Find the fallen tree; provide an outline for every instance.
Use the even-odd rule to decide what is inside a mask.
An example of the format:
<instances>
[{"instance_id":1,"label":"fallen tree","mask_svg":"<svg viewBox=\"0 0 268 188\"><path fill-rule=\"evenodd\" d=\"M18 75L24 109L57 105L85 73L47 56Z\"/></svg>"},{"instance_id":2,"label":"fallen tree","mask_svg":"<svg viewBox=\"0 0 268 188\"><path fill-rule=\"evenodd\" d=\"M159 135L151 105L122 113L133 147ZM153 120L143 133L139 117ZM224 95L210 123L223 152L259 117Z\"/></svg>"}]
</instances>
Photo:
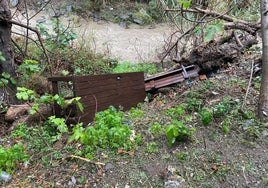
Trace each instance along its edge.
<instances>
[{"instance_id":1,"label":"fallen tree","mask_svg":"<svg viewBox=\"0 0 268 188\"><path fill-rule=\"evenodd\" d=\"M162 52L161 62L163 63L166 57L170 57L174 62L178 63L173 69L181 65L187 66L190 65L198 65L201 71L208 71L225 66L229 63L237 62L243 53L255 44L258 44L258 32L260 31L261 25L259 21L254 23L234 18L226 14L232 9L228 9L224 14L207 9L202 9L198 7L186 8L181 7L180 9L173 9L167 8L165 12L178 12L182 18L189 22L194 23L192 27L183 33L178 29L171 35L163 53ZM197 19L193 20L187 17L187 14L194 14ZM201 27L202 28L199 36L196 35L196 30ZM188 41L183 43L183 46L181 45L182 41ZM193 41L191 45L189 45L189 41ZM182 33L179 36L178 33ZM203 36L207 34L208 36Z\"/></svg>"}]
</instances>

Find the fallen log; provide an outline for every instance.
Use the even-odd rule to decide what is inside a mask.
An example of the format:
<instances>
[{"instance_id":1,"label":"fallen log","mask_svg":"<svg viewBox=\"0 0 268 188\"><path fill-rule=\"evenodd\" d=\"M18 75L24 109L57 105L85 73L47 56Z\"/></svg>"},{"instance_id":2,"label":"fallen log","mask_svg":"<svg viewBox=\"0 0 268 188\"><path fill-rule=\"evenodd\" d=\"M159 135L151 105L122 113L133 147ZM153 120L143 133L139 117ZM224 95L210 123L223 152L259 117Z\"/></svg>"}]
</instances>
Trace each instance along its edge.
<instances>
[{"instance_id":1,"label":"fallen log","mask_svg":"<svg viewBox=\"0 0 268 188\"><path fill-rule=\"evenodd\" d=\"M241 34L238 36L233 32L228 36L217 40L213 40L208 43L204 43L200 45L193 49L190 53L183 57L178 61L178 66L184 65L185 66L192 65L196 65L200 68L200 72L205 72L217 69L226 67L229 63L233 63L237 62L243 53L253 45L258 43L257 37L249 34Z\"/></svg>"}]
</instances>

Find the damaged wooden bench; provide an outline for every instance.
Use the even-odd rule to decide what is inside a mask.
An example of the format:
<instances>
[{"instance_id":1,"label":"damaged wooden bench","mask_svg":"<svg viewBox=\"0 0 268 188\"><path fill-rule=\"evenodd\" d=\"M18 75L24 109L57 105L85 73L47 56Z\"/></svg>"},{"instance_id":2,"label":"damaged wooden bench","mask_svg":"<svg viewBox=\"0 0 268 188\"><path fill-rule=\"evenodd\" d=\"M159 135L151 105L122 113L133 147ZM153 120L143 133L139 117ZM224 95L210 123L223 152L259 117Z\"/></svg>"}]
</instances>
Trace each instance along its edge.
<instances>
[{"instance_id":1,"label":"damaged wooden bench","mask_svg":"<svg viewBox=\"0 0 268 188\"><path fill-rule=\"evenodd\" d=\"M84 109L82 113L76 106L72 106L68 109L62 110L59 105L55 104L54 107L55 116L60 117L66 116L72 123L83 122L85 125L93 121L96 112L101 111L107 109L111 105L122 108L123 110L127 110L141 102L145 102L144 101L146 95L144 81L144 72L135 72L133 73L127 73L113 74L101 75L79 76L69 76L51 77L47 79L52 82L52 86L53 94L58 94L63 95L66 99L74 97L81 97L80 101L83 105Z\"/></svg>"},{"instance_id":2,"label":"damaged wooden bench","mask_svg":"<svg viewBox=\"0 0 268 188\"><path fill-rule=\"evenodd\" d=\"M84 108L83 113L74 105L66 109L61 109L59 105L55 104L54 107L54 112L57 117L67 117L68 122L75 123L82 122L87 124L93 121L95 116L95 113L106 109L110 106L120 107L124 110L127 110L135 106L139 103L143 102L146 96L146 92L150 92L163 87L181 82L189 78L198 76L198 70L199 69L192 65L186 67L182 66L182 68L154 75L148 78L144 79L144 73L142 72L125 73L101 75L79 76L71 76L51 77L47 79L52 82L52 86L53 94L59 94L65 97L66 99L76 97L81 97L80 101Z\"/></svg>"}]
</instances>

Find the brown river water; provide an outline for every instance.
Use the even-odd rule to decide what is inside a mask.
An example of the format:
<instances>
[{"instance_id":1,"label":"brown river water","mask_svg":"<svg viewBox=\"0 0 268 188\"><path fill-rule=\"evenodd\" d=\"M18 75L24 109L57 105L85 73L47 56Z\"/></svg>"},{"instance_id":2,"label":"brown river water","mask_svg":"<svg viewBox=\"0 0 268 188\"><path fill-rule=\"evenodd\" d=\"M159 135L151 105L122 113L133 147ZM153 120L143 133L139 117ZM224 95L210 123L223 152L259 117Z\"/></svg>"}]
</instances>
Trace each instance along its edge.
<instances>
[{"instance_id":1,"label":"brown river water","mask_svg":"<svg viewBox=\"0 0 268 188\"><path fill-rule=\"evenodd\" d=\"M78 38L75 44L88 46L97 52L104 53L110 57L117 58L121 61L140 62L155 62L159 61L158 55L162 50L165 43L168 37L171 32L171 28L166 24L157 24L153 26L148 26L130 25L128 29L123 28L117 24L113 23L104 22L104 21L95 22L91 20L83 20L74 16L70 17L63 17L62 22L67 26L70 20L72 20L72 26L78 34ZM35 27L36 23L41 20L45 21L49 29L49 14L44 13L40 13L30 21L30 27ZM13 19L21 23L26 23L25 17L21 14L18 13L14 15ZM13 26L12 29L14 32L25 33L25 29L17 26ZM32 38L36 38L34 33L31 33ZM33 15L35 13L28 13Z\"/></svg>"}]
</instances>

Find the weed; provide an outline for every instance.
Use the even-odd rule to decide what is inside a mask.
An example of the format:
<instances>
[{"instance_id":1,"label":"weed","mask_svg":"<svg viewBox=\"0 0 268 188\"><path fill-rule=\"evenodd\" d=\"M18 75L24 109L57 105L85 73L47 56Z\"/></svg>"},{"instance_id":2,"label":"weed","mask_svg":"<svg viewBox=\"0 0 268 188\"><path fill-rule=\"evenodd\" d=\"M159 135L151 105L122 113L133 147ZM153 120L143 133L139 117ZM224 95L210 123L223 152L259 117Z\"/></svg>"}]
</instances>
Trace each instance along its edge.
<instances>
[{"instance_id":1,"label":"weed","mask_svg":"<svg viewBox=\"0 0 268 188\"><path fill-rule=\"evenodd\" d=\"M185 105L186 110L191 111L189 112L196 111L197 111L197 112L201 109L203 101L202 99L194 98L196 97L190 98L192 97L187 97L186 100L186 107Z\"/></svg>"},{"instance_id":2,"label":"weed","mask_svg":"<svg viewBox=\"0 0 268 188\"><path fill-rule=\"evenodd\" d=\"M138 119L143 117L144 115L144 111L140 109L132 107L129 112L129 117L132 119Z\"/></svg>"},{"instance_id":3,"label":"weed","mask_svg":"<svg viewBox=\"0 0 268 188\"><path fill-rule=\"evenodd\" d=\"M51 49L58 48L63 48L69 46L71 41L72 41L77 38L77 35L73 29L69 28L66 26L64 26L59 18L54 18L56 19L52 19L50 25L52 28L52 32L48 32L48 26L42 23L37 24L36 26L39 30L43 38L45 39L49 46L51 46Z\"/></svg>"},{"instance_id":4,"label":"weed","mask_svg":"<svg viewBox=\"0 0 268 188\"><path fill-rule=\"evenodd\" d=\"M155 142L150 142L146 144L146 152L150 154L153 153L157 153L159 151L158 144Z\"/></svg>"},{"instance_id":5,"label":"weed","mask_svg":"<svg viewBox=\"0 0 268 188\"><path fill-rule=\"evenodd\" d=\"M25 151L24 145L22 143L18 143L9 148L4 148L4 147L0 145L0 173L2 170L7 172L10 173L14 172L16 169L17 164L21 162L25 162L29 158Z\"/></svg>"},{"instance_id":6,"label":"weed","mask_svg":"<svg viewBox=\"0 0 268 188\"><path fill-rule=\"evenodd\" d=\"M231 120L228 118L226 118L223 123L222 127L221 128L224 134L228 134L230 132L230 128Z\"/></svg>"},{"instance_id":7,"label":"weed","mask_svg":"<svg viewBox=\"0 0 268 188\"><path fill-rule=\"evenodd\" d=\"M29 131L29 130L26 124L18 124L15 130L11 132L11 136L14 138L24 138L28 135Z\"/></svg>"},{"instance_id":8,"label":"weed","mask_svg":"<svg viewBox=\"0 0 268 188\"><path fill-rule=\"evenodd\" d=\"M182 104L178 105L177 107L171 108L165 111L167 113L165 114L174 118L176 118L185 114L185 106Z\"/></svg>"},{"instance_id":9,"label":"weed","mask_svg":"<svg viewBox=\"0 0 268 188\"><path fill-rule=\"evenodd\" d=\"M86 146L84 152L86 157L92 158L94 153L98 147L103 149L110 148L114 151L117 151L117 149L122 148L126 150L132 149L140 140L140 135L134 137L134 139L130 139L133 137L133 132L128 125L123 124L123 117L124 113L111 106L106 110L97 113L95 117L94 126L86 127L88 128L83 128L81 124L78 125L73 128L73 133L69 140L69 141L78 140Z\"/></svg>"},{"instance_id":10,"label":"weed","mask_svg":"<svg viewBox=\"0 0 268 188\"><path fill-rule=\"evenodd\" d=\"M190 152L179 152L181 153L176 153L176 158L180 161L185 161L190 158L189 153Z\"/></svg>"},{"instance_id":11,"label":"weed","mask_svg":"<svg viewBox=\"0 0 268 188\"><path fill-rule=\"evenodd\" d=\"M195 131L195 129L193 128L189 128L185 126L185 125L182 121L174 120L173 119L172 124L168 125L165 129L166 136L168 140L168 146L172 146L175 142L176 141L181 141L189 139L191 136Z\"/></svg>"},{"instance_id":12,"label":"weed","mask_svg":"<svg viewBox=\"0 0 268 188\"><path fill-rule=\"evenodd\" d=\"M158 137L162 135L163 134L163 130L162 125L156 122L154 124L149 127L149 131L153 136Z\"/></svg>"},{"instance_id":13,"label":"weed","mask_svg":"<svg viewBox=\"0 0 268 188\"><path fill-rule=\"evenodd\" d=\"M213 120L213 111L211 109L207 108L202 108L200 112L199 113L199 117L201 121L203 124L203 125L207 125L211 123Z\"/></svg>"}]
</instances>

